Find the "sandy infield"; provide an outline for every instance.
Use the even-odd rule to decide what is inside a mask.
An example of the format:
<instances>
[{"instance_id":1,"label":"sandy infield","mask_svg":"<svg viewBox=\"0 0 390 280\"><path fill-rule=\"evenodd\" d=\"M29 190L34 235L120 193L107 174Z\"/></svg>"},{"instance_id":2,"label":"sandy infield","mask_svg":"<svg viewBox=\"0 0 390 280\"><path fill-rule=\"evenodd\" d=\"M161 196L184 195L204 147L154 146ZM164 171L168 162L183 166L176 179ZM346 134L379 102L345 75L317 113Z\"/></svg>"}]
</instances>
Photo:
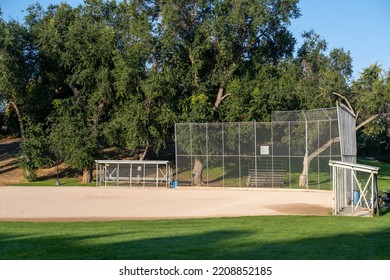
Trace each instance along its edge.
<instances>
[{"instance_id":1,"label":"sandy infield","mask_svg":"<svg viewBox=\"0 0 390 280\"><path fill-rule=\"evenodd\" d=\"M273 190L194 188L134 188L112 187L0 187L0 220L5 221L74 221L152 219L180 218L221 217L254 216L265 215L328 215L332 206L332 193L328 191Z\"/></svg>"}]
</instances>

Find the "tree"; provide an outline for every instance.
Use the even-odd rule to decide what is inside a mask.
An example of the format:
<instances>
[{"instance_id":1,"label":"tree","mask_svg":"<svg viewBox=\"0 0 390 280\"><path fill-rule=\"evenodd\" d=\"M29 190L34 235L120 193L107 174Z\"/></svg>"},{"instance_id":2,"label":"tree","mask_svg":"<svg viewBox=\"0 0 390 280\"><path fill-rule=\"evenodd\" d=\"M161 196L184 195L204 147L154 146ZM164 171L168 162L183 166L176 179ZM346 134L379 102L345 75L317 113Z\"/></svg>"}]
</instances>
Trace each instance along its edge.
<instances>
[{"instance_id":1,"label":"tree","mask_svg":"<svg viewBox=\"0 0 390 280\"><path fill-rule=\"evenodd\" d=\"M116 8L116 22L114 26L116 41L113 76L114 94L114 104L109 113L109 121L105 124L103 132L109 143L134 150L142 148L143 151L139 158L144 159L149 148L153 147L156 152L165 145L166 141L172 140L173 129L172 122L176 119L175 106L175 101L169 91L169 84L162 78L163 74L158 71L152 71L149 66L152 52L156 44L156 39L153 35L153 20L154 12L149 3L134 1L128 4L122 3Z\"/></svg>"},{"instance_id":2,"label":"tree","mask_svg":"<svg viewBox=\"0 0 390 280\"><path fill-rule=\"evenodd\" d=\"M246 98L241 98L238 91L228 93L228 89L238 89L234 85L235 81L244 80L246 75L251 79L255 70L263 64L276 63L292 55L295 41L287 29L290 19L299 17L299 11L296 5L297 1L266 1L262 2L246 0L242 1L203 1L172 0L164 2L160 2L156 9L162 15L156 22L158 33L158 43L153 54L153 63L155 71L163 74L168 83L173 81L176 98L181 100L179 110L183 112L181 119L187 121L200 121L219 120L221 115L225 119L232 119L233 114L242 119L243 115L239 110L240 103L245 102ZM193 171L196 177L202 173L202 165L197 163ZM221 107L229 99L237 105Z\"/></svg>"},{"instance_id":3,"label":"tree","mask_svg":"<svg viewBox=\"0 0 390 280\"><path fill-rule=\"evenodd\" d=\"M352 60L349 52L346 52L342 49L332 49L328 56L325 52L327 49L327 42L312 30L303 34L305 41L298 51L297 60L301 68L301 73L300 78L297 84L297 91L296 95L299 100L300 109L304 108L307 109L333 107L337 97L332 93L341 91L343 92L348 91L350 81L352 73ZM331 138L320 147L311 151L306 149L303 162L302 172L300 176L299 185L303 187L308 185L308 179L307 177L311 161L320 154L329 149L332 144L339 140ZM307 131L308 142L315 142L318 136L317 132L312 135Z\"/></svg>"},{"instance_id":4,"label":"tree","mask_svg":"<svg viewBox=\"0 0 390 280\"><path fill-rule=\"evenodd\" d=\"M365 69L357 80L353 82L352 88L352 92L348 92L344 94L333 92L334 95L342 100L356 116L357 122L356 130L358 134L359 138L378 136L384 133L388 133L388 119L390 108L389 97L390 99L389 82L389 76L377 65L372 65ZM300 186L306 186L307 182L306 175L308 171L311 161L317 156L328 149L334 143L341 140L337 137L331 139L309 155L305 155L303 166L303 170L300 179ZM382 140L382 144L386 146L386 140Z\"/></svg>"},{"instance_id":5,"label":"tree","mask_svg":"<svg viewBox=\"0 0 390 280\"><path fill-rule=\"evenodd\" d=\"M55 101L55 112L51 117L51 125L50 142L51 148L62 160L78 170L84 170L83 175L83 183L86 183L90 181L91 171L89 168L96 158L97 152L99 147L97 141L97 131L92 129L92 125L88 120L88 111L83 110L82 104L85 102L81 98L71 99L59 100Z\"/></svg>"},{"instance_id":6,"label":"tree","mask_svg":"<svg viewBox=\"0 0 390 280\"><path fill-rule=\"evenodd\" d=\"M37 145L37 138L42 128L36 127L46 117L50 110L51 95L47 94L45 81L42 80L41 72L40 55L33 35L30 31L28 25L24 25L12 20L7 23L0 19L0 94L1 102L5 102L9 108L13 108L18 120L20 136L22 140L21 151L21 163L25 170L25 176L29 179L35 179L35 170L47 161L43 160L42 150L45 144Z\"/></svg>"},{"instance_id":7,"label":"tree","mask_svg":"<svg viewBox=\"0 0 390 280\"><path fill-rule=\"evenodd\" d=\"M340 92L357 112L359 127L367 123L362 134L382 138L386 135L389 92L389 75L376 66L365 69L359 79L351 82L351 54L339 48L328 51L326 41L312 30L303 34L305 41L298 50L297 57L293 57L295 41L288 29L291 20L300 16L296 0L237 1L233 0L218 1L214 0L120 1L86 0L83 5L73 8L67 4L51 5L46 11L38 4L30 7L24 24L0 20L0 97L17 117L21 136L27 144L22 145L26 168L35 169L44 162L41 158L48 143L38 144L45 132L50 134L51 152L47 152L49 159L53 152L60 155L64 161L83 171L84 182L91 180L91 166L103 147L113 145L141 152L138 158L143 159L152 147L156 152L172 139L174 122L253 121L269 121L271 111L306 109L334 106L337 97L332 92ZM202 184L203 158L194 157L194 184ZM323 151L325 147L305 153L304 171L309 169L311 159ZM201 138L193 141L205 141Z\"/></svg>"},{"instance_id":8,"label":"tree","mask_svg":"<svg viewBox=\"0 0 390 280\"><path fill-rule=\"evenodd\" d=\"M14 21L5 24L2 19L0 22L0 31L2 36L0 38L0 95L1 99L10 104L14 109L18 118L20 133L22 140L25 141L25 127L23 115L21 108L22 104L28 93L28 87L35 75L35 58L28 32L23 26Z\"/></svg>"},{"instance_id":9,"label":"tree","mask_svg":"<svg viewBox=\"0 0 390 280\"><path fill-rule=\"evenodd\" d=\"M36 27L38 29L41 52L47 57L51 65L56 65L57 71L61 70L66 74L57 76L52 80L58 82L55 88L60 93L64 91L68 94L62 94L63 98L56 101L55 111L51 119L53 124L52 137L55 149L62 157L64 161L78 168L83 170L83 183L89 182L92 178L91 169L94 157L98 152L100 138L102 117L112 99L113 85L113 78L114 32L110 25L115 4L104 3L100 1L86 1L84 6L73 9L69 5L52 6ZM70 145L69 141L71 136L79 138ZM61 88L65 83L66 89Z\"/></svg>"},{"instance_id":10,"label":"tree","mask_svg":"<svg viewBox=\"0 0 390 280\"><path fill-rule=\"evenodd\" d=\"M358 136L363 146L360 147L360 151L364 151L371 150L376 156L383 147L389 146L388 135L390 104L390 76L389 72L385 72L379 65L375 64L364 69L357 80L353 81L350 93L345 96L349 101L355 112L357 120L357 124ZM376 151L372 149L375 145L369 144L370 142L381 143L380 146L376 146ZM384 149L380 152L386 152Z\"/></svg>"}]
</instances>

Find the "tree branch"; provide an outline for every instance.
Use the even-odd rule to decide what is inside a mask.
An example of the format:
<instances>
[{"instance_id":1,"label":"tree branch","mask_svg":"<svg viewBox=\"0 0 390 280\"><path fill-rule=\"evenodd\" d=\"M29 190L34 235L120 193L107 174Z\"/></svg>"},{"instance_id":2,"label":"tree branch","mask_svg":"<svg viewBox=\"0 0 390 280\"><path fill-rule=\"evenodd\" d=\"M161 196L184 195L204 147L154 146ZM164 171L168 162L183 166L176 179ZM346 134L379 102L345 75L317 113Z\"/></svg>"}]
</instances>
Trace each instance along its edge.
<instances>
[{"instance_id":1,"label":"tree branch","mask_svg":"<svg viewBox=\"0 0 390 280\"><path fill-rule=\"evenodd\" d=\"M218 94L215 102L213 107L213 111L214 111L218 108L220 104L226 97L230 96L230 93L226 93L224 96L223 92L223 88L221 86L218 91Z\"/></svg>"},{"instance_id":2,"label":"tree branch","mask_svg":"<svg viewBox=\"0 0 390 280\"><path fill-rule=\"evenodd\" d=\"M377 118L378 118L378 116L380 115L376 114L372 116L367 119L358 125L356 127L356 131L358 130L365 125L374 120Z\"/></svg>"},{"instance_id":3,"label":"tree branch","mask_svg":"<svg viewBox=\"0 0 390 280\"><path fill-rule=\"evenodd\" d=\"M334 137L329 140L322 146L315 151L310 155L308 157L309 161L310 161L323 152L328 149L331 145L332 144L340 141L340 138L338 137Z\"/></svg>"},{"instance_id":4,"label":"tree branch","mask_svg":"<svg viewBox=\"0 0 390 280\"><path fill-rule=\"evenodd\" d=\"M72 84L69 84L69 86L71 89L75 97L76 96L80 93L79 92L78 89Z\"/></svg>"},{"instance_id":5,"label":"tree branch","mask_svg":"<svg viewBox=\"0 0 390 280\"><path fill-rule=\"evenodd\" d=\"M16 113L19 124L19 127L22 140L24 142L26 139L25 133L23 120L21 111L20 110L17 104L13 100L9 100L10 103L13 107Z\"/></svg>"},{"instance_id":6,"label":"tree branch","mask_svg":"<svg viewBox=\"0 0 390 280\"><path fill-rule=\"evenodd\" d=\"M226 93L221 99L222 102L226 97L227 97L231 95L230 93Z\"/></svg>"},{"instance_id":7,"label":"tree branch","mask_svg":"<svg viewBox=\"0 0 390 280\"><path fill-rule=\"evenodd\" d=\"M344 100L347 104L349 108L352 112L355 116L356 115L351 104L347 98L343 95L335 92L333 92L333 94L338 96Z\"/></svg>"},{"instance_id":8,"label":"tree branch","mask_svg":"<svg viewBox=\"0 0 390 280\"><path fill-rule=\"evenodd\" d=\"M357 126L356 127L356 131L358 130L365 125L376 119L380 116L389 116L390 114L390 113L385 113L381 114L377 114L373 115L361 123Z\"/></svg>"}]
</instances>

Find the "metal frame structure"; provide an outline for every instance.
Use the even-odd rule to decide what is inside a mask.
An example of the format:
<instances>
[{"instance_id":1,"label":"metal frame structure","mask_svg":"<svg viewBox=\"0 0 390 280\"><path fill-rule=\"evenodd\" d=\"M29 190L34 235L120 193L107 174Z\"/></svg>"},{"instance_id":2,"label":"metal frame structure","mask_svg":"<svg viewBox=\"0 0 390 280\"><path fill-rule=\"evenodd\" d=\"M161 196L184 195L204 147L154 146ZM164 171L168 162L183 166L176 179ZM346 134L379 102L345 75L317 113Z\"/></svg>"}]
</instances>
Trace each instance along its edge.
<instances>
[{"instance_id":1,"label":"metal frame structure","mask_svg":"<svg viewBox=\"0 0 390 280\"><path fill-rule=\"evenodd\" d=\"M172 164L168 161L147 161L125 160L95 160L96 166L96 186L101 186L114 185L118 186L122 185L130 187L135 186L153 186L157 187L161 186L170 187L172 182Z\"/></svg>"},{"instance_id":2,"label":"metal frame structure","mask_svg":"<svg viewBox=\"0 0 390 280\"><path fill-rule=\"evenodd\" d=\"M377 176L381 168L371 166L353 163L338 161L330 161L329 164L332 168L332 173L333 203L334 201L333 210L333 215L350 214L354 215L361 210L365 211L373 215L378 212L378 198ZM360 173L368 174L368 176L363 181ZM355 194L351 199L350 193Z\"/></svg>"},{"instance_id":3,"label":"metal frame structure","mask_svg":"<svg viewBox=\"0 0 390 280\"><path fill-rule=\"evenodd\" d=\"M341 103L337 102L337 113L339 122L338 123L339 128L340 146L342 158L341 160L344 162L356 163L357 152L356 133L356 116L351 110Z\"/></svg>"},{"instance_id":4,"label":"metal frame structure","mask_svg":"<svg viewBox=\"0 0 390 280\"><path fill-rule=\"evenodd\" d=\"M244 182L255 182L249 186L258 187L298 187L299 174L304 173L302 168L305 158L313 157L306 173L306 188L331 189L329 160L337 160L341 159L338 129L338 117L336 108L326 108L322 109L294 111L273 112L271 122L209 123L175 123L176 178L180 181L181 186L194 185L191 176L195 176L192 172L197 160L201 159L204 171L204 185L209 186L225 186L245 187L249 185ZM284 183L279 181L282 173L279 167L280 162L284 162ZM258 177L269 178L265 185ZM324 180L325 174L329 174L328 179ZM328 146L325 150L320 150L324 146ZM322 151L312 156L318 150ZM255 177L249 180L249 176Z\"/></svg>"}]
</instances>

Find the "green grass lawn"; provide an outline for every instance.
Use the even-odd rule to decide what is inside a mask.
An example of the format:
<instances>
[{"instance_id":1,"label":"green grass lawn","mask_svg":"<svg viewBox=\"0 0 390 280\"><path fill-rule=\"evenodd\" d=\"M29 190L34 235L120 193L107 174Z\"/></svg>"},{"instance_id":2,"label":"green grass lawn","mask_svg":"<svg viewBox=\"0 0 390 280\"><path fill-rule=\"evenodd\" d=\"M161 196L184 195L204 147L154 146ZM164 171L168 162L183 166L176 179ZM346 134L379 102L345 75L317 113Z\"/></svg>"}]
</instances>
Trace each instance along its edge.
<instances>
[{"instance_id":1,"label":"green grass lawn","mask_svg":"<svg viewBox=\"0 0 390 280\"><path fill-rule=\"evenodd\" d=\"M390 163L377 161L376 160L358 159L359 163L373 166L380 167L380 170L378 176L378 187L379 191L383 190L387 190L390 191Z\"/></svg>"},{"instance_id":2,"label":"green grass lawn","mask_svg":"<svg viewBox=\"0 0 390 280\"><path fill-rule=\"evenodd\" d=\"M212 259L262 259L285 260L366 259L390 259L390 214L374 218L348 217L315 217L275 216L205 219L94 222L60 223L38 223L0 222L0 259L104 259L197 259L201 260Z\"/></svg>"}]
</instances>

